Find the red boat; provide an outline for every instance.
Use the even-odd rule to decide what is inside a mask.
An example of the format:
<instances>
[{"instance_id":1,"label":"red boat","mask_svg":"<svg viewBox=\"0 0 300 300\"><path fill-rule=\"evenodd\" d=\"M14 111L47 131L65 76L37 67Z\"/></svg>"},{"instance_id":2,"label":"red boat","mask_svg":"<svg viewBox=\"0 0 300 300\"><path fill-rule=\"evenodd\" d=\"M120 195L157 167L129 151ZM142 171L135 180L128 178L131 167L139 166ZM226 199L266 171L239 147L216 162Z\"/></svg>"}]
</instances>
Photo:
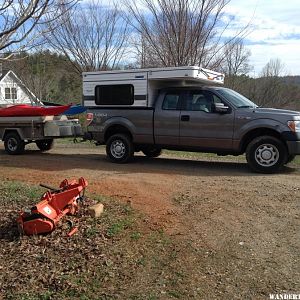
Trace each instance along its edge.
<instances>
[{"instance_id":1,"label":"red boat","mask_svg":"<svg viewBox=\"0 0 300 300\"><path fill-rule=\"evenodd\" d=\"M53 116L60 115L71 107L71 103L70 105L58 106L34 106L19 104L21 105L16 105L0 109L0 117L5 117L26 116Z\"/></svg>"}]
</instances>

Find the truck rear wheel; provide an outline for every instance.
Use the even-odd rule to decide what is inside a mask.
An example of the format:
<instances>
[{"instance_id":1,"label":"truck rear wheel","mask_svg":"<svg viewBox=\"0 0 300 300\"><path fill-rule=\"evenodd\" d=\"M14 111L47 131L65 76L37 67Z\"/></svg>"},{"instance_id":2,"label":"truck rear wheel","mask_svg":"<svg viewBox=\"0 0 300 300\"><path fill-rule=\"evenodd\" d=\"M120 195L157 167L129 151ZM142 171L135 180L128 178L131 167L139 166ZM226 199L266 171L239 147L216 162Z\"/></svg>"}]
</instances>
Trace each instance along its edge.
<instances>
[{"instance_id":1,"label":"truck rear wheel","mask_svg":"<svg viewBox=\"0 0 300 300\"><path fill-rule=\"evenodd\" d=\"M263 173L274 173L280 170L286 162L287 158L287 150L284 144L278 139L274 137L270 136L262 136L256 138L250 142L246 150L246 158L249 165L252 170L256 172Z\"/></svg>"},{"instance_id":2,"label":"truck rear wheel","mask_svg":"<svg viewBox=\"0 0 300 300\"><path fill-rule=\"evenodd\" d=\"M160 156L162 152L162 150L158 148L150 148L146 149L143 149L142 151L146 156L150 158L154 158Z\"/></svg>"},{"instance_id":3,"label":"truck rear wheel","mask_svg":"<svg viewBox=\"0 0 300 300\"><path fill-rule=\"evenodd\" d=\"M4 144L5 150L8 154L13 155L21 154L24 151L25 147L25 142L22 140L17 132L11 132L6 135L4 139Z\"/></svg>"},{"instance_id":4,"label":"truck rear wheel","mask_svg":"<svg viewBox=\"0 0 300 300\"><path fill-rule=\"evenodd\" d=\"M54 140L52 139L46 139L44 140L38 140L35 142L37 146L40 150L40 151L45 152L43 151L48 151L53 148L54 142Z\"/></svg>"},{"instance_id":5,"label":"truck rear wheel","mask_svg":"<svg viewBox=\"0 0 300 300\"><path fill-rule=\"evenodd\" d=\"M131 140L129 136L125 134L113 134L108 140L106 144L106 151L107 155L112 162L119 163L125 163L129 161L133 157L134 153L134 148Z\"/></svg>"}]
</instances>

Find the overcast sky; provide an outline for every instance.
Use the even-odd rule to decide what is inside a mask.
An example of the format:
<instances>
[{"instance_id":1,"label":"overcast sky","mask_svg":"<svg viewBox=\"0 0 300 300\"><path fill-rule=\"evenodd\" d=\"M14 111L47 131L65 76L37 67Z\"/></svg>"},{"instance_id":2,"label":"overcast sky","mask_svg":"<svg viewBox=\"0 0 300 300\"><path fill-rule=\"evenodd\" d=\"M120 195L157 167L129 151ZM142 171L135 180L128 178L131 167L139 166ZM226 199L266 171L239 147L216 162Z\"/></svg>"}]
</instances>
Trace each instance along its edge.
<instances>
[{"instance_id":1,"label":"overcast sky","mask_svg":"<svg viewBox=\"0 0 300 300\"><path fill-rule=\"evenodd\" d=\"M245 40L245 44L251 51L251 63L254 67L255 75L258 75L264 65L272 58L279 58L285 63L288 75L300 75L300 0L231 0L227 7L225 16L232 17L235 27L244 26L250 21L253 25L252 30Z\"/></svg>"}]
</instances>

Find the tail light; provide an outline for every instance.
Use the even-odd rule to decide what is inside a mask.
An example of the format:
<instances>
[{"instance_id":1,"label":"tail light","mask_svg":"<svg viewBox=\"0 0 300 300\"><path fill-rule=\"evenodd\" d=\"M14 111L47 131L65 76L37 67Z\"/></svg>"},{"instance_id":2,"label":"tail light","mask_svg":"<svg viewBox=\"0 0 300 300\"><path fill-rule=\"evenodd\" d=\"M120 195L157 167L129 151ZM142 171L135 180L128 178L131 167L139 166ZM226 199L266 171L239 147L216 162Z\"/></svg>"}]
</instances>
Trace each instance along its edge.
<instances>
[{"instance_id":1,"label":"tail light","mask_svg":"<svg viewBox=\"0 0 300 300\"><path fill-rule=\"evenodd\" d=\"M92 122L93 121L94 115L93 113L87 113L86 118L86 125L89 126Z\"/></svg>"}]
</instances>

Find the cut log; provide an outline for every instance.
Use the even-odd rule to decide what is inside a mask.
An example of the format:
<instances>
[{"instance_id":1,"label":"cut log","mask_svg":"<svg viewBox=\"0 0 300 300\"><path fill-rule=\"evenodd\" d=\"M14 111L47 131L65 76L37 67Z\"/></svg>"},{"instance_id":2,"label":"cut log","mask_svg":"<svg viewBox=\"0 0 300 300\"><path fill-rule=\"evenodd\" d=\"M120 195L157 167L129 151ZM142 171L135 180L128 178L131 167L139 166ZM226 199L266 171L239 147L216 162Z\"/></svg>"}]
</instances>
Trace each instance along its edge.
<instances>
[{"instance_id":1,"label":"cut log","mask_svg":"<svg viewBox=\"0 0 300 300\"><path fill-rule=\"evenodd\" d=\"M101 216L104 210L104 205L100 203L93 205L88 208L88 211L89 215L93 217L93 218L97 218Z\"/></svg>"}]
</instances>

